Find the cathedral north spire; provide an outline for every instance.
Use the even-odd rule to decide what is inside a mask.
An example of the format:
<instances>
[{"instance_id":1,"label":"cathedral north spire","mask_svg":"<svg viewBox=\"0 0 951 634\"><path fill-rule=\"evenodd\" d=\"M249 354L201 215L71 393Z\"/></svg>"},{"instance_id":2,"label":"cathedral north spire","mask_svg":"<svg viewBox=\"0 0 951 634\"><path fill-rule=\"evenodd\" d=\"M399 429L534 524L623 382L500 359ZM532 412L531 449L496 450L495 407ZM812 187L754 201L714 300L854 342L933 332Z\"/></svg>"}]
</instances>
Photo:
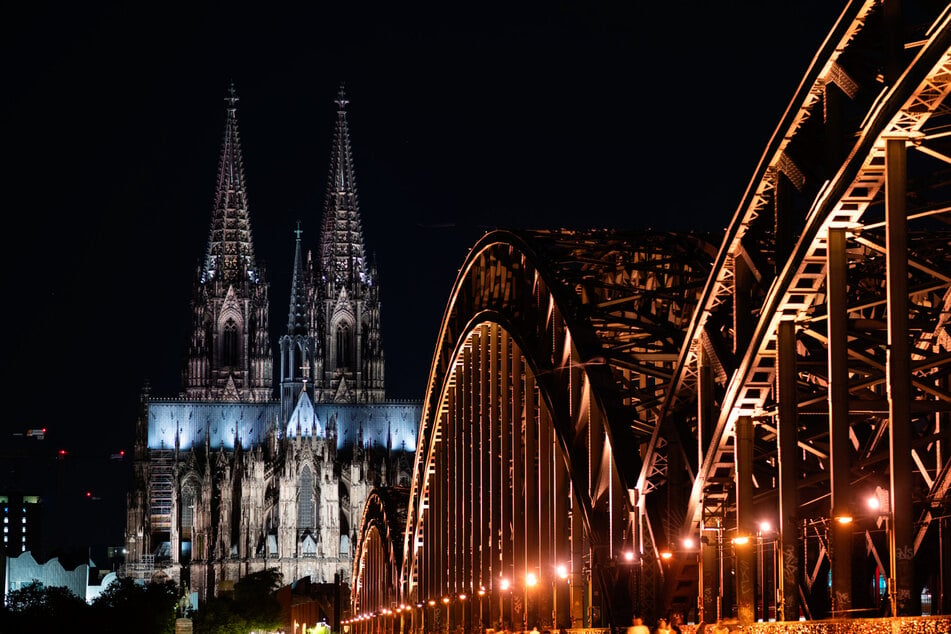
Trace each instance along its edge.
<instances>
[{"instance_id":1,"label":"cathedral north spire","mask_svg":"<svg viewBox=\"0 0 951 634\"><path fill-rule=\"evenodd\" d=\"M206 254L194 287L192 305L192 326L183 373L183 396L192 399L262 401L272 398L273 356L268 331L268 284L255 259L236 110L238 98L232 83L226 96L225 126L218 169L214 204Z\"/></svg>"},{"instance_id":2,"label":"cathedral north spire","mask_svg":"<svg viewBox=\"0 0 951 634\"><path fill-rule=\"evenodd\" d=\"M238 99L233 82L226 97L226 121L220 156L212 222L202 276L205 281L220 278L229 283L245 279L256 281L259 274L255 258L251 235L250 220L236 107Z\"/></svg>"}]
</instances>

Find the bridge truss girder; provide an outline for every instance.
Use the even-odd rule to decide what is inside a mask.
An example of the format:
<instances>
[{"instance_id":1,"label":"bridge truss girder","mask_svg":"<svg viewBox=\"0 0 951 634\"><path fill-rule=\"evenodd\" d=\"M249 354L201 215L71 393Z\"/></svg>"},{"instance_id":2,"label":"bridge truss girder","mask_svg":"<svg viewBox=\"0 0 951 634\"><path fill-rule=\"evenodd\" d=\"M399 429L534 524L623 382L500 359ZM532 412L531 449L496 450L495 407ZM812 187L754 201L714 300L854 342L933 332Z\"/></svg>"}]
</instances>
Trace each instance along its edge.
<instances>
[{"instance_id":1,"label":"bridge truss girder","mask_svg":"<svg viewBox=\"0 0 951 634\"><path fill-rule=\"evenodd\" d=\"M403 589L406 603L417 605L434 622L492 627L528 625L578 627L620 622L630 617L634 585L649 599L654 584L635 578L640 573L655 581L659 570L644 548L634 484L641 467L640 456L656 430L656 411L666 393L687 320L709 270L713 247L700 236L674 234L563 231L559 232L492 232L475 245L458 277L440 331L423 410L404 549ZM623 555L637 551L635 562ZM537 585L527 584L531 572Z\"/></svg>"},{"instance_id":2,"label":"bridge truss girder","mask_svg":"<svg viewBox=\"0 0 951 634\"><path fill-rule=\"evenodd\" d=\"M941 517L947 514L951 349L947 324L951 301L951 197L948 93L951 89L951 28L947 12L927 3L904 3L900 14L888 2L851 2L820 50L770 143L729 228L696 313L660 418L694 451L684 455L690 483L670 482L670 470L641 475L669 499L674 488L685 498L679 536L705 537L714 553L685 554L689 559L742 571L744 555L724 538L757 532L753 520L770 519L779 557L767 570L777 575L783 598L776 607L780 617L848 615L877 606L878 597L859 597L876 573L891 577L893 609L902 614L916 613L921 585L947 587L948 574ZM717 588L716 575L700 571L700 607L705 620L731 614L717 599L732 594L741 620L771 616L766 593L750 581L745 587ZM888 491L888 511L869 516L863 497L876 489ZM740 425L750 425L750 465L742 465ZM868 544L869 558L851 556L857 539ZM856 519L849 529L838 528L833 517L849 515ZM831 568L832 595L817 580ZM940 609L951 610L947 588ZM670 585L664 601L677 599Z\"/></svg>"}]
</instances>

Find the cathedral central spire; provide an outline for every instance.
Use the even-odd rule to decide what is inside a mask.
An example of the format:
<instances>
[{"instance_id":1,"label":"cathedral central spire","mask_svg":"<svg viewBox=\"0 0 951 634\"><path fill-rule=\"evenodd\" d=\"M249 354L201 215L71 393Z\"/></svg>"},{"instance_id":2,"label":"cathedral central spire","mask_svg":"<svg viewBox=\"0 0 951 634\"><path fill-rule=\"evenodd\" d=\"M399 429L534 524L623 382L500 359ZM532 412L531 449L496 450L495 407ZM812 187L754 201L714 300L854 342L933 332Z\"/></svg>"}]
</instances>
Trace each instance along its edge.
<instances>
[{"instance_id":1,"label":"cathedral central spire","mask_svg":"<svg viewBox=\"0 0 951 634\"><path fill-rule=\"evenodd\" d=\"M299 335L307 333L306 316L307 308L306 303L307 297L303 265L301 253L301 235L300 222L295 231L296 239L294 261L292 275L290 303L287 327L287 335Z\"/></svg>"}]
</instances>

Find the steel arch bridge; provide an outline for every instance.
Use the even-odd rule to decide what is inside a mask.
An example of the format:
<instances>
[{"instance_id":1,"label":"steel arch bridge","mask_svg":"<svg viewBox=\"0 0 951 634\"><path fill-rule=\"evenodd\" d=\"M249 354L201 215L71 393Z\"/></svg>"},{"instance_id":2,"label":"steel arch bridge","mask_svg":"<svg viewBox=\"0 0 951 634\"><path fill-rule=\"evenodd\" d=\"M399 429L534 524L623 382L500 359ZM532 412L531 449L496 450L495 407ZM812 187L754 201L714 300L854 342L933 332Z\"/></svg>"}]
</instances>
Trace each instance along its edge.
<instances>
[{"instance_id":1,"label":"steel arch bridge","mask_svg":"<svg viewBox=\"0 0 951 634\"><path fill-rule=\"evenodd\" d=\"M353 622L365 629L383 627L366 614L390 614L393 629L594 627L626 624L633 610L650 617L671 609L702 621L847 617L878 613L920 615L925 588L932 598L931 612L951 613L951 541L948 537L951 477L951 231L951 11L940 2L850 2L819 50L771 139L724 236L623 231L495 231L475 244L457 278L442 322L425 396L416 461L398 562L376 576L355 569ZM358 561L372 557L369 539L360 538ZM399 584L392 595L376 590L385 578Z\"/></svg>"}]
</instances>

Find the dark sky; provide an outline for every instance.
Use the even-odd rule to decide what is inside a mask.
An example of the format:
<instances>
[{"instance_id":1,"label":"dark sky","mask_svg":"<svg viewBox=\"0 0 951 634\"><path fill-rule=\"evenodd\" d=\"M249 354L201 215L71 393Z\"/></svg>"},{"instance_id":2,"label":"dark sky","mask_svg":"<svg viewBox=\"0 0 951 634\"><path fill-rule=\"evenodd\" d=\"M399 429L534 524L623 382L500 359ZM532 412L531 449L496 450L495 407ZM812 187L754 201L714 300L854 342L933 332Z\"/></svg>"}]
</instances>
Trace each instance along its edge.
<instances>
[{"instance_id":1,"label":"dark sky","mask_svg":"<svg viewBox=\"0 0 951 634\"><path fill-rule=\"evenodd\" d=\"M136 401L147 378L158 396L174 396L178 390L193 272L207 244L228 83L235 83L256 254L270 272L273 334L286 322L294 226L301 221L305 246L315 247L325 192L337 87L344 82L350 99L349 120L366 242L380 269L388 390L390 397L421 399L444 304L469 247L489 228L637 228L719 230L728 224L773 129L844 3L815 0L795 2L618 2L385 4L339 3L106 3L18 3L6 8L0 25L2 189L2 322L8 341L2 352L3 438L36 426L50 429L41 451L70 450L76 475L59 478L73 488L100 490L107 537L121 539L125 483L108 455L131 447Z\"/></svg>"}]
</instances>

